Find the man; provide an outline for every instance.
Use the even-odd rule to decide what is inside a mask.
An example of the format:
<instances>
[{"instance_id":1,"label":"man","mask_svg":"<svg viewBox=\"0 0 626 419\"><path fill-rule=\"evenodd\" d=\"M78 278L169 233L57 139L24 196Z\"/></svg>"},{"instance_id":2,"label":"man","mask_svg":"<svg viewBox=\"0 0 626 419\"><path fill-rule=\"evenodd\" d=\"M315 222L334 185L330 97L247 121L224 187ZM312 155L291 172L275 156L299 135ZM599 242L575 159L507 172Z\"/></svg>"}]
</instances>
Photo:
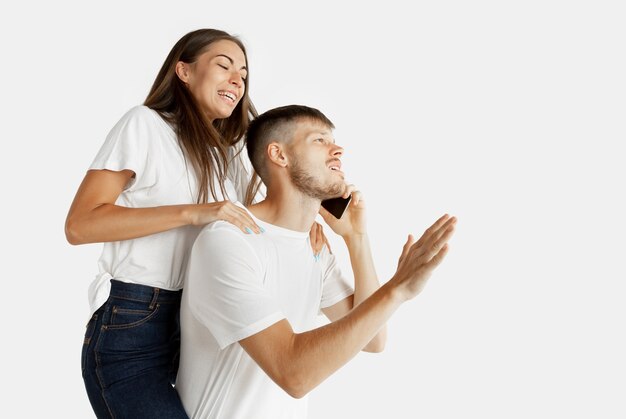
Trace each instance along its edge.
<instances>
[{"instance_id":1,"label":"man","mask_svg":"<svg viewBox=\"0 0 626 419\"><path fill-rule=\"evenodd\" d=\"M319 110L293 105L270 110L251 122L247 135L247 147L251 162L267 188L266 199L247 208L257 224L265 230L263 234L245 234L231 224L219 221L206 226L197 238L191 253L181 309L181 362L177 386L187 413L193 418L270 418L306 418L306 394L361 351L380 352L385 344L385 322L400 305L418 294L433 270L444 258L456 219L444 214L415 244L411 235L403 249L396 274L380 288L376 276L365 226L365 206L360 193L345 183L341 165L342 148L335 144L331 130L335 127ZM325 248L320 255L314 255L308 242L309 232L318 213L346 243L354 273L354 290L338 269L333 255ZM352 201L343 217L338 221L320 206L322 199L351 195ZM317 316L320 309L332 323L315 329Z\"/></svg>"}]
</instances>

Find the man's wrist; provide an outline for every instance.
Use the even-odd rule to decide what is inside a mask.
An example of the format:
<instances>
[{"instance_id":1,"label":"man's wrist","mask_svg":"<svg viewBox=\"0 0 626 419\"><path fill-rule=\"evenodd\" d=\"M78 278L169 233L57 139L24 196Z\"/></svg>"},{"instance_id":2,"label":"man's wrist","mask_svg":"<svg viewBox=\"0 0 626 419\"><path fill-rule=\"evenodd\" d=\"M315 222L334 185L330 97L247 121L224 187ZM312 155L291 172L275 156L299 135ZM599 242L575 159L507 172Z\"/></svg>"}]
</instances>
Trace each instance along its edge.
<instances>
[{"instance_id":1,"label":"man's wrist","mask_svg":"<svg viewBox=\"0 0 626 419\"><path fill-rule=\"evenodd\" d=\"M390 298L393 302L393 304L399 306L406 301L405 293L403 291L401 286L399 286L398 282L393 276L391 279L381 286L381 291Z\"/></svg>"},{"instance_id":2,"label":"man's wrist","mask_svg":"<svg viewBox=\"0 0 626 419\"><path fill-rule=\"evenodd\" d=\"M364 233L350 233L343 236L342 237L344 241L348 247L352 246L356 246L369 243L369 238L367 233L366 232Z\"/></svg>"}]
</instances>

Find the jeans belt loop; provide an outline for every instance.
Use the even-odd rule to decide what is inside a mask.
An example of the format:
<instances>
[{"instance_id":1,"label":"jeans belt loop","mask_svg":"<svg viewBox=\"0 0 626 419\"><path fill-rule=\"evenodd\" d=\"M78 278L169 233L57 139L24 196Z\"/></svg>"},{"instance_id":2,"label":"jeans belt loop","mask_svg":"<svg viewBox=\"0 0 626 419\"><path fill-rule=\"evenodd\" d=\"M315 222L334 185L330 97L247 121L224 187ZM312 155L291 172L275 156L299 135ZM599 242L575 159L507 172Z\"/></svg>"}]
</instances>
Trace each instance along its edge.
<instances>
[{"instance_id":1,"label":"jeans belt loop","mask_svg":"<svg viewBox=\"0 0 626 419\"><path fill-rule=\"evenodd\" d=\"M160 289L158 288L154 288L153 298L152 299L149 306L150 309L153 310L156 304L159 294Z\"/></svg>"}]
</instances>

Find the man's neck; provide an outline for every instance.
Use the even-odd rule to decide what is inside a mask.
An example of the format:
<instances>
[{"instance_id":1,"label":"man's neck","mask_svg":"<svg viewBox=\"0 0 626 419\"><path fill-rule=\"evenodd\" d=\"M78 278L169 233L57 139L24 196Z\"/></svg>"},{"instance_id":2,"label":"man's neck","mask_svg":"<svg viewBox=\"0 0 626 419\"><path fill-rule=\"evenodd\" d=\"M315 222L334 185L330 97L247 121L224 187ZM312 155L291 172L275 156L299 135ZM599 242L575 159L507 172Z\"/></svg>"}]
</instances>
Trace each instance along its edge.
<instances>
[{"instance_id":1,"label":"man's neck","mask_svg":"<svg viewBox=\"0 0 626 419\"><path fill-rule=\"evenodd\" d=\"M295 231L304 232L309 232L319 211L320 205L320 200L307 196L296 190L284 191L277 192L268 190L266 199L256 204L252 205L248 208L253 215L263 221L284 228Z\"/></svg>"}]
</instances>

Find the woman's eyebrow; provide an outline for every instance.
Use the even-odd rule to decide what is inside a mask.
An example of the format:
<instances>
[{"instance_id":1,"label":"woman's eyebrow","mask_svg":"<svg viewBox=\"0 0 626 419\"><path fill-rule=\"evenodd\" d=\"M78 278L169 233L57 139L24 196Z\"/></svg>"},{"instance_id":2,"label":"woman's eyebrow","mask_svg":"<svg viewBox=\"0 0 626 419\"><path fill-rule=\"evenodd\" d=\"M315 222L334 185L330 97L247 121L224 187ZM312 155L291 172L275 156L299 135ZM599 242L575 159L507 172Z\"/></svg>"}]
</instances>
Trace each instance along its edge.
<instances>
[{"instance_id":1,"label":"woman's eyebrow","mask_svg":"<svg viewBox=\"0 0 626 419\"><path fill-rule=\"evenodd\" d=\"M224 54L217 54L216 57L223 57L229 60L232 66L234 64L234 60L230 57ZM245 65L240 68L242 70L247 70L247 67Z\"/></svg>"}]
</instances>

